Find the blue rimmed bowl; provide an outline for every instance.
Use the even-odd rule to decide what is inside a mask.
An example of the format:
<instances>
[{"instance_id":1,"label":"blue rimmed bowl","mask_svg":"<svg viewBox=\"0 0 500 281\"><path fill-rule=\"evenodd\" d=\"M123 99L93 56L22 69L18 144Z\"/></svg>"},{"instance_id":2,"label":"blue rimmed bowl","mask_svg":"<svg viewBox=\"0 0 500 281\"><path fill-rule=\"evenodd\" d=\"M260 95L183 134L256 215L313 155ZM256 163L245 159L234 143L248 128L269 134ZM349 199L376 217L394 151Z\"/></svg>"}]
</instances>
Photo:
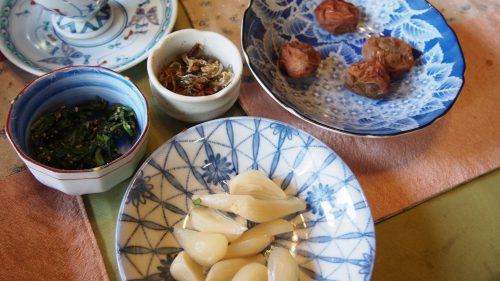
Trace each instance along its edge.
<instances>
[{"instance_id":1,"label":"blue rimmed bowl","mask_svg":"<svg viewBox=\"0 0 500 281\"><path fill-rule=\"evenodd\" d=\"M140 162L146 150L147 138L149 130L149 113L147 99L134 84L125 77L111 70L100 67L67 67L49 73L37 78L24 88L12 102L7 118L6 131L7 136L17 154L37 180L46 185L71 195L76 195L101 192L106 191L132 175ZM134 139L117 142L117 149L122 153L120 157L104 165L90 169L74 170L63 170L47 166L35 160L30 153L29 144L29 129L33 121L43 114L58 109L62 106L72 106L93 100L98 96L112 104L119 103L133 109L136 115L138 131Z\"/></svg>"},{"instance_id":2,"label":"blue rimmed bowl","mask_svg":"<svg viewBox=\"0 0 500 281\"><path fill-rule=\"evenodd\" d=\"M210 121L193 127L179 134L161 146L146 160L131 182L121 204L116 230L116 251L121 280L172 280L169 270L172 261L177 253L181 250L172 235L172 226L180 224L193 205L191 198L194 194L220 193L227 192L227 181L237 174L249 169L257 169L264 172L288 194L297 196L307 203L307 211L287 217L295 226L294 236L287 234L276 237L272 245L286 248L291 251L299 264L301 280L340 280L365 281L370 279L375 259L375 233L373 219L362 189L355 177L339 156L328 147L310 135L294 127L273 120L249 117L237 117Z\"/></svg>"},{"instance_id":3,"label":"blue rimmed bowl","mask_svg":"<svg viewBox=\"0 0 500 281\"><path fill-rule=\"evenodd\" d=\"M252 0L244 16L242 28L242 44L246 60L253 74L269 95L288 111L308 122L327 129L352 135L380 137L398 135L426 127L448 112L458 97L463 84L465 65L463 54L456 36L443 17L435 8L425 1L391 0L384 1L368 0L355 0L349 1L361 9L361 21L356 32L339 36L332 35L320 28L315 19L314 10L322 0L305 1L301 0L282 1L262 0ZM417 58L416 65L403 77L392 82L390 90L391 94L387 98L376 100L355 94L344 87L344 73L350 64L362 60L361 49L368 36L389 36L401 38L414 48ZM295 39L308 43L321 53L322 63L315 77L303 80L293 80L287 77L279 70L277 60L281 45Z\"/></svg>"}]
</instances>

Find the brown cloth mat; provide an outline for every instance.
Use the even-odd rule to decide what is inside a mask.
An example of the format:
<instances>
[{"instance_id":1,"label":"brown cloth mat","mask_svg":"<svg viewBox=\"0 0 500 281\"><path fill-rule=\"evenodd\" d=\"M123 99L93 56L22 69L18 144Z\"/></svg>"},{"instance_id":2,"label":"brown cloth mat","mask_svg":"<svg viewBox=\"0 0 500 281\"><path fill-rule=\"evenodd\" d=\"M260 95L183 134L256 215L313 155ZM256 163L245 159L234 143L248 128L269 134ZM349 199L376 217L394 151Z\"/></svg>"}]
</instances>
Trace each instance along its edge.
<instances>
[{"instance_id":1,"label":"brown cloth mat","mask_svg":"<svg viewBox=\"0 0 500 281\"><path fill-rule=\"evenodd\" d=\"M432 1L447 17L458 36L465 55L466 67L465 86L457 102L452 109L442 120L420 131L407 135L383 139L371 139L346 136L324 130L309 124L292 115L275 103L253 79L242 84L240 103L246 112L250 115L272 118L289 123L310 133L324 142L340 155L354 172L364 189L376 221L380 221L500 166L500 53L500 39L497 35L500 22L500 12L497 5L484 0L480 4L463 0L449 1ZM239 44L240 40L240 24L243 11L249 1L236 1L228 8L225 0L203 1L204 5L195 0L181 0L195 28L217 31L224 34Z\"/></svg>"},{"instance_id":2,"label":"brown cloth mat","mask_svg":"<svg viewBox=\"0 0 500 281\"><path fill-rule=\"evenodd\" d=\"M11 103L10 103L18 93L20 91L24 88L27 83L36 77L24 71L7 61L5 57L0 52L0 135L0 178L15 174L25 169L24 163L23 163L14 150L7 139L5 128L8 113Z\"/></svg>"},{"instance_id":3,"label":"brown cloth mat","mask_svg":"<svg viewBox=\"0 0 500 281\"><path fill-rule=\"evenodd\" d=\"M86 214L82 200L80 196L70 196L40 184L27 170L0 180L0 201L2 205L0 209L0 224L2 228L0 232L0 280L4 281L23 280L40 280L105 281L109 280L99 249Z\"/></svg>"}]
</instances>

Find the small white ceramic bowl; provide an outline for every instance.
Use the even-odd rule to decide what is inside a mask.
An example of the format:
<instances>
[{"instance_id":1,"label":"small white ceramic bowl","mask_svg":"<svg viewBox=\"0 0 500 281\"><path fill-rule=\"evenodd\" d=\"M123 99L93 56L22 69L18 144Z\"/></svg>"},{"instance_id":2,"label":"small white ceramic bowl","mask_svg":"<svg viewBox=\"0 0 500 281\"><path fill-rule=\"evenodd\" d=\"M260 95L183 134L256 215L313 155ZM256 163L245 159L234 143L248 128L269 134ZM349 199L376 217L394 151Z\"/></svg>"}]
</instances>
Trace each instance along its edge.
<instances>
[{"instance_id":1,"label":"small white ceramic bowl","mask_svg":"<svg viewBox=\"0 0 500 281\"><path fill-rule=\"evenodd\" d=\"M243 67L242 58L238 49L229 39L215 32L203 31L192 29L185 29L168 34L149 54L147 64L147 68L151 90L154 97L167 114L177 119L189 122L200 122L212 119L221 115L230 109L239 96L242 72ZM166 65L174 60L177 56L193 47L197 43L203 44L203 54L217 58L224 66L232 69L234 76L229 84L223 89L213 95L197 97L180 95L169 90L160 83L157 76Z\"/></svg>"},{"instance_id":2,"label":"small white ceramic bowl","mask_svg":"<svg viewBox=\"0 0 500 281\"><path fill-rule=\"evenodd\" d=\"M7 117L6 132L9 140L17 153L37 180L46 185L71 195L77 195L107 191L114 186L132 175L145 153L149 128L148 105L146 98L134 84L123 76L111 70L100 67L67 67L46 74L34 80L13 100ZM118 143L118 150L123 154L119 158L102 166L91 169L77 170L65 170L53 168L40 163L32 158L29 151L29 129L33 121L43 113L50 112L59 108L63 105L70 106L95 99L96 94L111 104L119 103L134 109L139 129L135 139Z\"/></svg>"}]
</instances>

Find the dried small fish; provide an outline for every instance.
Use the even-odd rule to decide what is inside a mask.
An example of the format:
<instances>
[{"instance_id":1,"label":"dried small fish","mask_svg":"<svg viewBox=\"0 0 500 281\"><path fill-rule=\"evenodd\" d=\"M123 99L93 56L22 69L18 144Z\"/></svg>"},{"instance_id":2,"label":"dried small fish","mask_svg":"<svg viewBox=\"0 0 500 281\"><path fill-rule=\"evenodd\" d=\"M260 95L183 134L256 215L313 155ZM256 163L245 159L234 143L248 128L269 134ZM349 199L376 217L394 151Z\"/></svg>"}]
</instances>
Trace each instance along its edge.
<instances>
[{"instance_id":1,"label":"dried small fish","mask_svg":"<svg viewBox=\"0 0 500 281\"><path fill-rule=\"evenodd\" d=\"M203 46L197 43L188 51L177 57L177 59L164 68L159 75L159 80L162 85L168 89L178 94L189 96L204 96L213 94L219 91L228 85L231 81L233 77L233 72L228 68L224 68L221 62L214 58L206 56L202 54Z\"/></svg>"}]
</instances>

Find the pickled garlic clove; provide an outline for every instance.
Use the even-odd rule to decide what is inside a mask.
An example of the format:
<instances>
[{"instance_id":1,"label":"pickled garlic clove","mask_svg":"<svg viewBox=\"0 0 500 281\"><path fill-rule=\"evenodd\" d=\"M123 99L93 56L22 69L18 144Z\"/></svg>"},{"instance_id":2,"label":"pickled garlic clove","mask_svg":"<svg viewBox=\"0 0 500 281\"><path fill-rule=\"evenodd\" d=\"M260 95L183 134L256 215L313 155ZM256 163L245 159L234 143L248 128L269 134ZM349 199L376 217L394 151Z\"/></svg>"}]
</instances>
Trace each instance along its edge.
<instances>
[{"instance_id":1,"label":"pickled garlic clove","mask_svg":"<svg viewBox=\"0 0 500 281\"><path fill-rule=\"evenodd\" d=\"M304 201L296 197L291 197L281 200L264 200L256 199L251 196L247 195L209 194L211 195L200 195L194 197L201 199L201 205L220 210L234 213L246 219L259 223L271 221L306 209L306 205Z\"/></svg>"},{"instance_id":2,"label":"pickled garlic clove","mask_svg":"<svg viewBox=\"0 0 500 281\"><path fill-rule=\"evenodd\" d=\"M233 278L232 281L267 281L268 279L267 273L267 269L264 265L257 263L251 263L242 267L236 274Z\"/></svg>"},{"instance_id":3,"label":"pickled garlic clove","mask_svg":"<svg viewBox=\"0 0 500 281\"><path fill-rule=\"evenodd\" d=\"M259 253L265 249L273 240L273 236L263 235L256 236L245 240L241 240L239 239L235 241L228 246L226 256L223 258L227 259L230 258L243 257L255 255Z\"/></svg>"},{"instance_id":4,"label":"pickled garlic clove","mask_svg":"<svg viewBox=\"0 0 500 281\"><path fill-rule=\"evenodd\" d=\"M299 269L298 265L296 261L293 257L288 250L280 247L276 247L272 249L268 258L268 281L299 281Z\"/></svg>"},{"instance_id":5,"label":"pickled garlic clove","mask_svg":"<svg viewBox=\"0 0 500 281\"><path fill-rule=\"evenodd\" d=\"M189 257L183 250L176 257L173 261L170 266L170 272L173 278L178 281L203 281L204 279L203 268Z\"/></svg>"},{"instance_id":6,"label":"pickled garlic clove","mask_svg":"<svg viewBox=\"0 0 500 281\"><path fill-rule=\"evenodd\" d=\"M225 235L228 241L233 241L239 238L247 229L247 227L242 225L236 221L228 217L216 210L204 207L197 207L192 209L190 214L191 224L195 229L201 232L210 233L219 233Z\"/></svg>"},{"instance_id":7,"label":"pickled garlic clove","mask_svg":"<svg viewBox=\"0 0 500 281\"><path fill-rule=\"evenodd\" d=\"M211 266L223 258L226 254L228 245L228 241L224 235L216 233L203 233L178 227L174 227L173 233L176 240L188 255L199 264L203 266Z\"/></svg>"},{"instance_id":8,"label":"pickled garlic clove","mask_svg":"<svg viewBox=\"0 0 500 281\"><path fill-rule=\"evenodd\" d=\"M257 199L285 199L286 195L282 189L262 172L255 170L248 170L241 173L229 181L229 193L235 195L250 195Z\"/></svg>"},{"instance_id":9,"label":"pickled garlic clove","mask_svg":"<svg viewBox=\"0 0 500 281\"><path fill-rule=\"evenodd\" d=\"M293 231L293 225L289 222L282 219L271 221L257 225L253 228L244 233L241 237L231 243L228 248L226 258L246 256L258 253L265 249L272 241L275 235L276 235Z\"/></svg>"},{"instance_id":10,"label":"pickled garlic clove","mask_svg":"<svg viewBox=\"0 0 500 281\"><path fill-rule=\"evenodd\" d=\"M264 255L258 255L252 257L242 258L226 259L218 262L211 267L206 277L205 281L230 281L239 270L244 266L248 264L253 263L265 264L266 261Z\"/></svg>"},{"instance_id":11,"label":"pickled garlic clove","mask_svg":"<svg viewBox=\"0 0 500 281\"><path fill-rule=\"evenodd\" d=\"M294 229L292 223L283 219L275 220L259 224L244 233L237 241L249 239L253 237L264 235L273 236L285 233L292 232Z\"/></svg>"}]
</instances>

